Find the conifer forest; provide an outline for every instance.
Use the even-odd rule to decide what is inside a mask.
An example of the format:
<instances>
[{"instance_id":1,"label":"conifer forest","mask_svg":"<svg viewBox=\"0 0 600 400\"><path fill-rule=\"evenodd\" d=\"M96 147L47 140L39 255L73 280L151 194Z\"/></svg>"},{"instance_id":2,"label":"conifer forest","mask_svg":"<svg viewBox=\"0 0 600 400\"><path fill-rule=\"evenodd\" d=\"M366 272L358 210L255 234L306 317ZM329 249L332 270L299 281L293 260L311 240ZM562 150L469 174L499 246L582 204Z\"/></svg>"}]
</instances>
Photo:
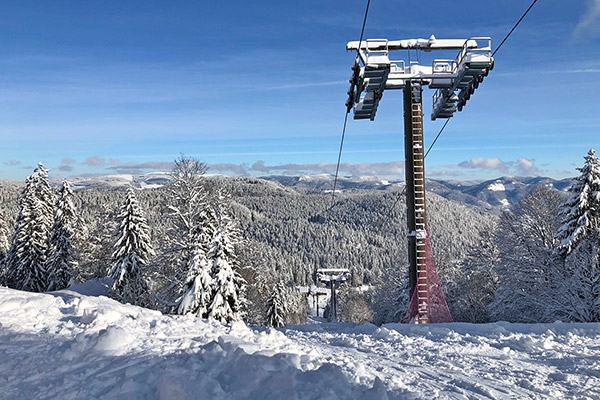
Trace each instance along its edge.
<instances>
[{"instance_id":1,"label":"conifer forest","mask_svg":"<svg viewBox=\"0 0 600 400\"><path fill-rule=\"evenodd\" d=\"M215 176L207 174L207 166L193 158L182 156L177 159L164 187L149 189L97 187L77 189L68 180L49 182L47 169L40 163L24 183L1 182L0 253L2 285L32 292L56 291L75 283L96 280L109 283L113 299L173 314L191 314L224 322L242 320L250 324L278 326L306 321L309 303L299 288L317 285L316 268L349 268L351 277L339 290L339 317L342 321L380 324L400 321L408 305L407 268L404 197L400 190L385 191L360 188L344 190L330 208L331 195L320 188L295 188L272 179ZM533 185L510 207L491 212L480 206L449 199L431 192L428 197L432 246L440 278L454 320L479 323L503 320L515 322L600 321L600 165L594 150L590 150L567 190L557 190L549 185Z\"/></svg>"}]
</instances>

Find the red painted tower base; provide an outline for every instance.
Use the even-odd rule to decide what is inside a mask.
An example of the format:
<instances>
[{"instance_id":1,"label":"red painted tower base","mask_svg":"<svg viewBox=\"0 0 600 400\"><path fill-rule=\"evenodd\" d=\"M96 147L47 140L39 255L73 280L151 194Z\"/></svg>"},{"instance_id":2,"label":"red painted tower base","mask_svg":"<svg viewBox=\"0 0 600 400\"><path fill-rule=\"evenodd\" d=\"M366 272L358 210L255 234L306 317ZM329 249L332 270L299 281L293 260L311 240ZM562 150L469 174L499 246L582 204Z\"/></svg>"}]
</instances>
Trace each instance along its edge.
<instances>
[{"instance_id":1,"label":"red painted tower base","mask_svg":"<svg viewBox=\"0 0 600 400\"><path fill-rule=\"evenodd\" d=\"M439 278L434 263L428 230L427 231L425 241L425 267L426 271L418 270L418 279L419 283L426 283L426 285L417 285L412 295L407 312L402 320L402 323L436 323L453 322L453 320L444 296ZM418 290L420 288L425 290Z\"/></svg>"}]
</instances>

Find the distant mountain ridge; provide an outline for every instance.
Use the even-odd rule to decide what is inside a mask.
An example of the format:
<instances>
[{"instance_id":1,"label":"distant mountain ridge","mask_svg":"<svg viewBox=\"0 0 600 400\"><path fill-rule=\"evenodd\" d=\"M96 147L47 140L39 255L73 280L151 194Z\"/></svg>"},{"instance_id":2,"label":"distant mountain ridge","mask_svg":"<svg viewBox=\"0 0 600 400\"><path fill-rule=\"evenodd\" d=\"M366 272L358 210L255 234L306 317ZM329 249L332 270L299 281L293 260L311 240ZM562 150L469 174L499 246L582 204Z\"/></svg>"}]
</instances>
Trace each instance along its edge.
<instances>
[{"instance_id":1,"label":"distant mountain ridge","mask_svg":"<svg viewBox=\"0 0 600 400\"><path fill-rule=\"evenodd\" d=\"M566 191L571 184L572 178L557 180L546 177L500 177L500 178L478 182L464 182L427 179L427 190L435 193L445 198L459 203L493 211L498 211L508 208L516 203L528 192L538 185L543 185L561 191ZM73 178L72 182L74 187L79 190L99 188L119 188L131 185L140 189L149 189L161 187L168 184L170 179L167 172L152 172L147 174L137 175L120 174L101 176ZM259 179L275 183L303 194L316 194L331 193L333 186L333 177L329 175L303 176L267 176L253 179ZM336 187L339 197L348 194L369 191L378 191L395 192L402 191L404 187L404 180L385 179L376 177L339 177Z\"/></svg>"},{"instance_id":2,"label":"distant mountain ridge","mask_svg":"<svg viewBox=\"0 0 600 400\"><path fill-rule=\"evenodd\" d=\"M516 203L527 193L538 185L543 185L561 191L566 191L571 184L572 178L557 180L546 177L500 177L500 178L478 182L468 182L448 181L428 179L426 183L427 190L435 193L445 198L459 203L478 207L488 210L500 210L508 208ZM383 179L374 177L356 178L342 177L338 179L336 190L341 194L351 192L370 191L374 190L381 191L401 191L404 187L404 181ZM333 177L320 175L308 177L270 176L260 178L266 180L275 181L287 187L293 188L303 193L331 192L333 185Z\"/></svg>"}]
</instances>

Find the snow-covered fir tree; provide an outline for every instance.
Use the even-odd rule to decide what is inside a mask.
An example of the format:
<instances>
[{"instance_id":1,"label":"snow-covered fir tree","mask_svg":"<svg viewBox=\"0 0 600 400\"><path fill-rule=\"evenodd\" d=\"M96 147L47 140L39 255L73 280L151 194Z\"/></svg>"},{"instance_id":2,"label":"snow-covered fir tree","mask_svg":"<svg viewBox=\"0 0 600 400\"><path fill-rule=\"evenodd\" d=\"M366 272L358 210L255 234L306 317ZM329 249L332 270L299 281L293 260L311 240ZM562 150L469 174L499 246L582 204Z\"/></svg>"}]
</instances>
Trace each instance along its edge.
<instances>
[{"instance_id":1,"label":"snow-covered fir tree","mask_svg":"<svg viewBox=\"0 0 600 400\"><path fill-rule=\"evenodd\" d=\"M52 227L50 235L48 256L46 266L49 284L47 290L52 291L66 288L73 277L77 266L75 243L77 239L77 235L81 232L81 221L78 215L74 202L74 195L68 180L63 180L61 189L54 208L54 223Z\"/></svg>"},{"instance_id":2,"label":"snow-covered fir tree","mask_svg":"<svg viewBox=\"0 0 600 400\"><path fill-rule=\"evenodd\" d=\"M194 313L199 317L204 318L208 318L209 307L213 298L215 287L215 281L212 276L212 267L207 260L205 251L199 244L192 253L186 266L188 273L184 285L184 293L178 305L177 313L183 315L183 314Z\"/></svg>"},{"instance_id":3,"label":"snow-covered fir tree","mask_svg":"<svg viewBox=\"0 0 600 400\"><path fill-rule=\"evenodd\" d=\"M267 325L277 328L283 327L285 324L288 305L286 301L286 289L282 282L280 281L274 285L273 290L266 304L266 321Z\"/></svg>"},{"instance_id":4,"label":"snow-covered fir tree","mask_svg":"<svg viewBox=\"0 0 600 400\"><path fill-rule=\"evenodd\" d=\"M560 241L559 250L563 256L570 253L584 236L593 229L598 229L600 225L600 161L595 155L594 149L590 149L587 156L584 157L585 161L584 166L576 169L582 174L574 179L573 183L569 189L570 197L563 205L563 209L561 213L562 219L562 224L556 237Z\"/></svg>"},{"instance_id":5,"label":"snow-covered fir tree","mask_svg":"<svg viewBox=\"0 0 600 400\"><path fill-rule=\"evenodd\" d=\"M505 212L500 221L496 236L499 246L499 255L495 255L489 260L494 266L494 270L490 271L490 278L498 279L494 298L489 305L489 310L493 319L515 322L532 322L553 321L557 318L549 304L557 297L563 274L562 263L553 255L558 243L555 237L560 225L559 213L562 200L561 194L557 191L543 186L539 186L526 195L509 211ZM482 282L488 284L494 282Z\"/></svg>"},{"instance_id":6,"label":"snow-covered fir tree","mask_svg":"<svg viewBox=\"0 0 600 400\"><path fill-rule=\"evenodd\" d=\"M208 259L212 264L212 272L215 282L214 296L209 308L209 318L226 323L241 319L244 300L244 287L245 283L238 271L239 265L234 246L239 239L239 233L228 212L228 197L220 193L216 200L214 207L216 219L216 228L208 255Z\"/></svg>"},{"instance_id":7,"label":"snow-covered fir tree","mask_svg":"<svg viewBox=\"0 0 600 400\"><path fill-rule=\"evenodd\" d=\"M181 155L174 163L174 167L171 173L169 216L174 228L171 231L170 240L173 247L171 252L177 255L175 264L184 266L174 270L186 273L181 296L177 303L176 312L180 314L194 313L200 317L207 318L209 307L212 302L215 282L212 273L212 264L208 261L207 256L215 230L215 215L208 201L209 195L204 182L204 175L207 169L206 165L195 159ZM176 282L182 280L176 276Z\"/></svg>"},{"instance_id":8,"label":"snow-covered fir tree","mask_svg":"<svg viewBox=\"0 0 600 400\"><path fill-rule=\"evenodd\" d=\"M293 282L287 286L286 297L287 309L285 321L286 324L303 324L305 323L310 310L307 298L297 287L293 286Z\"/></svg>"},{"instance_id":9,"label":"snow-covered fir tree","mask_svg":"<svg viewBox=\"0 0 600 400\"><path fill-rule=\"evenodd\" d=\"M372 321L373 317L373 313L367 301L365 294L359 289L344 285L337 293L338 302L336 306L337 315L339 321L356 323L361 324Z\"/></svg>"},{"instance_id":10,"label":"snow-covered fir tree","mask_svg":"<svg viewBox=\"0 0 600 400\"><path fill-rule=\"evenodd\" d=\"M31 176L26 179L26 184L19 199L19 212L15 224L15 232L12 239L11 247L7 256L6 271L4 277L4 282L7 286L17 289L38 292L44 292L48 286L47 275L45 267L48 244L49 231L53 220L53 211L54 197L48 181L48 169L44 168L41 162Z\"/></svg>"},{"instance_id":11,"label":"snow-covered fir tree","mask_svg":"<svg viewBox=\"0 0 600 400\"><path fill-rule=\"evenodd\" d=\"M144 300L147 295L148 288L144 275L144 269L149 262L150 257L155 254L151 245L150 230L147 224L141 208L136 198L134 190L130 187L127 191L125 202L118 217L119 224L118 233L118 238L114 246L115 250L112 255L113 263L108 272L109 276L114 280L112 290L121 301L133 304L144 304Z\"/></svg>"},{"instance_id":12,"label":"snow-covered fir tree","mask_svg":"<svg viewBox=\"0 0 600 400\"><path fill-rule=\"evenodd\" d=\"M444 290L453 319L457 322L464 322L484 323L491 322L492 318L489 312L489 305L494 299L498 283L497 269L502 261L501 250L498 241L498 230L495 226L493 230L482 232L480 244L473 247L471 252L460 266L459 273L449 279ZM550 235L555 232L551 230Z\"/></svg>"},{"instance_id":13,"label":"snow-covered fir tree","mask_svg":"<svg viewBox=\"0 0 600 400\"><path fill-rule=\"evenodd\" d=\"M577 322L600 322L600 232L595 231L582 238L577 245L565 259L565 269L566 273L561 283L564 283L564 292L557 293L556 300L552 303L556 308L555 313L562 319Z\"/></svg>"},{"instance_id":14,"label":"snow-covered fir tree","mask_svg":"<svg viewBox=\"0 0 600 400\"><path fill-rule=\"evenodd\" d=\"M83 191L78 194L82 199L82 214L85 222L80 254L79 265L77 272L77 278L83 281L95 278L106 277L107 265L112 265L112 260L113 246L115 242L115 234L118 230L118 216L120 212L120 203L121 199L113 198L109 199L94 195L92 191ZM118 192L112 191L111 193L116 197Z\"/></svg>"},{"instance_id":15,"label":"snow-covered fir tree","mask_svg":"<svg viewBox=\"0 0 600 400\"><path fill-rule=\"evenodd\" d=\"M0 274L3 272L6 256L10 247L9 238L9 233L8 224L4 218L0 213Z\"/></svg>"},{"instance_id":16,"label":"snow-covered fir tree","mask_svg":"<svg viewBox=\"0 0 600 400\"><path fill-rule=\"evenodd\" d=\"M561 242L556 252L562 262L561 267L555 279L558 289L550 300L550 306L554 314L559 318L571 321L588 322L600 321L600 238L600 160L595 155L595 151L591 148L585 158L584 166L576 169L581 173L574 180L569 190L570 196L567 201L562 204L562 224L555 238Z\"/></svg>"}]
</instances>

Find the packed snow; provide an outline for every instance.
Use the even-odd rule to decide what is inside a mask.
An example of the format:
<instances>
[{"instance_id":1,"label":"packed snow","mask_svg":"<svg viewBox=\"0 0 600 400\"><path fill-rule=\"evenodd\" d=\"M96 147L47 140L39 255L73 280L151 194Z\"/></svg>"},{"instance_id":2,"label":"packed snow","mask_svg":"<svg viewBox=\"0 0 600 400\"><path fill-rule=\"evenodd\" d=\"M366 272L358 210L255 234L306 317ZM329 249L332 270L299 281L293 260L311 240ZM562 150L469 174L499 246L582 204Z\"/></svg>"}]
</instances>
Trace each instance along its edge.
<instances>
[{"instance_id":1,"label":"packed snow","mask_svg":"<svg viewBox=\"0 0 600 400\"><path fill-rule=\"evenodd\" d=\"M226 325L189 316L172 316L115 301L103 296L96 297L77 293L100 294L107 285L99 280L62 291L40 294L0 288L0 398L73 399L89 398L168 399L338 399L481 399L528 399L569 398L592 399L600 397L600 324L519 324L499 323L479 325L459 323L431 325L410 325L390 324L382 327L341 323L331 324L313 319L308 324L277 329L248 327L242 321Z\"/></svg>"}]
</instances>

